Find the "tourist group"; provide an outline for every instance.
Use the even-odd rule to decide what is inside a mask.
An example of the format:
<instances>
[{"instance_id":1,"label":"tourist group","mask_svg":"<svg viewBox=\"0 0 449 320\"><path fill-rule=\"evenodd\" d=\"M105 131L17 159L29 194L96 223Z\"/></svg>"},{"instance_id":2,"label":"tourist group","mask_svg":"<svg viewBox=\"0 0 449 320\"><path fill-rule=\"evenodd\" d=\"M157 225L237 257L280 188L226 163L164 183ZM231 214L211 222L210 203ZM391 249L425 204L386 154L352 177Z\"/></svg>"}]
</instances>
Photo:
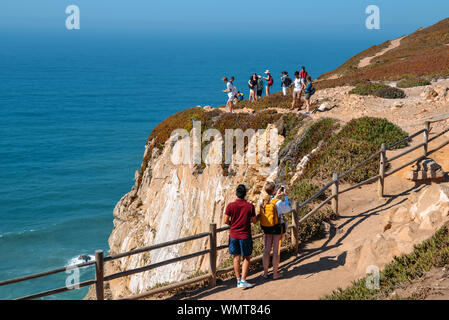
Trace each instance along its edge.
<instances>
[{"instance_id":1,"label":"tourist group","mask_svg":"<svg viewBox=\"0 0 449 320\"><path fill-rule=\"evenodd\" d=\"M296 71L294 74L294 80L291 79L287 71L282 72L281 81L282 95L287 96L287 90L292 87L292 98L291 111L299 104L298 111L300 111L303 104L302 103L301 97L303 93L305 94L306 108L306 114L310 114L310 108L311 104L310 100L316 89L313 86L312 77L309 75L304 66L302 66L300 71ZM267 98L271 95L271 89L274 83L274 80L269 69L264 72L266 76L262 76L255 73L251 75L248 81L249 91L249 101L254 102L262 97L264 86L264 80L266 80L265 91ZM235 104L244 99L244 95L242 92L238 91L234 83L235 79L234 77L223 77L222 80L227 85L223 92L228 94L228 99L226 105L230 112L233 112Z\"/></svg>"}]
</instances>

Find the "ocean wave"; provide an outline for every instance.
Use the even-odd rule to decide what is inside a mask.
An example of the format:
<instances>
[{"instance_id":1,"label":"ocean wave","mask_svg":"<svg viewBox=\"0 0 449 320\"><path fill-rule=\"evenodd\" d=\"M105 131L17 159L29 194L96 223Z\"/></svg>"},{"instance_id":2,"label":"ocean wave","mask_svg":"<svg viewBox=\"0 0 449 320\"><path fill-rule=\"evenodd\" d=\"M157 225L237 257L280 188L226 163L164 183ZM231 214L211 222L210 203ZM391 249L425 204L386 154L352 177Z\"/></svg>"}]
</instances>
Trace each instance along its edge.
<instances>
[{"instance_id":1,"label":"ocean wave","mask_svg":"<svg viewBox=\"0 0 449 320\"><path fill-rule=\"evenodd\" d=\"M26 230L14 232L8 232L1 234L0 233L0 238L7 237L16 236L20 236L28 233L32 233L37 231L38 230L30 229L28 230Z\"/></svg>"},{"instance_id":2,"label":"ocean wave","mask_svg":"<svg viewBox=\"0 0 449 320\"><path fill-rule=\"evenodd\" d=\"M66 262L66 267L76 266L77 265L82 264L86 262L95 261L95 256L86 254L82 254L74 257L68 260L67 264Z\"/></svg>"}]
</instances>

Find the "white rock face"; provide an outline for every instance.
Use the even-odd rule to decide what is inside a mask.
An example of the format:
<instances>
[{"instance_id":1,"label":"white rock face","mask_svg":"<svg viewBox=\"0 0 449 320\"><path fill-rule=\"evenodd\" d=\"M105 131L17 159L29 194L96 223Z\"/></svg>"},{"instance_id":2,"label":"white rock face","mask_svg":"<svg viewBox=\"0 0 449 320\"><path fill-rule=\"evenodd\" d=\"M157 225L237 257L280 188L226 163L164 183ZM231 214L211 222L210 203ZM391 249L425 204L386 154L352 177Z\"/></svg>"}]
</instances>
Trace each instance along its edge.
<instances>
[{"instance_id":1,"label":"white rock face","mask_svg":"<svg viewBox=\"0 0 449 320\"><path fill-rule=\"evenodd\" d=\"M272 168L257 164L244 164L238 165L230 164L226 176L221 165L206 166L201 173L197 172L198 168L192 165L174 165L170 159L171 151L176 148L181 158L189 155L182 154L184 149L175 147L179 141L175 145L168 140L159 156L155 153L140 178L138 173L134 189L121 199L114 209L114 228L109 238L110 254L115 254L209 231L209 223L216 222L218 228L222 226L225 208L228 203L235 200L235 188L242 183L248 187L247 199L255 204L259 199L260 193L267 179L276 180L278 167ZM137 294L145 291L157 284L182 280L199 271L208 271L209 259L206 255L130 276L118 284L111 283L112 295L117 296L123 293ZM140 267L203 250L208 248L208 238L203 238L194 241L120 259L109 267L109 273ZM218 234L218 245L227 244L228 232ZM224 250L218 253L218 266L229 254ZM211 147L207 156L212 157L213 150L220 150ZM281 144L284 137L278 136ZM219 142L215 140L212 145Z\"/></svg>"},{"instance_id":2,"label":"white rock face","mask_svg":"<svg viewBox=\"0 0 449 320\"><path fill-rule=\"evenodd\" d=\"M290 184L293 185L300 180L301 175L302 176L307 165L315 154L321 150L323 144L323 140L320 140L316 148L311 151L308 155L304 156L298 164L296 168L296 171L290 181Z\"/></svg>"}]
</instances>

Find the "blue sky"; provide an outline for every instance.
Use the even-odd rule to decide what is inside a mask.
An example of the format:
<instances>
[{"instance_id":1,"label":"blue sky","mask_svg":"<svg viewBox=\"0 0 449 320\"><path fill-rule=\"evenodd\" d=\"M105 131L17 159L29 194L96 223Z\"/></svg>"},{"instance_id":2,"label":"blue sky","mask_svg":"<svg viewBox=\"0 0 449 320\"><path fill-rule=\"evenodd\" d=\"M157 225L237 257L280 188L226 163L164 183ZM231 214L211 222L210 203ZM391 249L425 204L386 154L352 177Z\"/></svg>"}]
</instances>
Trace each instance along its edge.
<instances>
[{"instance_id":1,"label":"blue sky","mask_svg":"<svg viewBox=\"0 0 449 320\"><path fill-rule=\"evenodd\" d=\"M223 36L223 41L228 41L231 36L247 36L253 34L266 35L296 35L300 33L327 35L345 34L364 36L368 35L386 39L415 31L420 26L428 26L449 16L449 0L429 0L425 1L409 0L345 0L341 1L331 0L312 1L296 0L229 0L223 1L209 0L75 0L0 0L0 34L65 33L66 6L73 4L79 6L81 13L81 30L75 32L86 34L126 34L130 35L151 34L155 35L178 34L215 34ZM381 11L381 30L366 30L365 25L365 8L371 4L378 5Z\"/></svg>"}]
</instances>

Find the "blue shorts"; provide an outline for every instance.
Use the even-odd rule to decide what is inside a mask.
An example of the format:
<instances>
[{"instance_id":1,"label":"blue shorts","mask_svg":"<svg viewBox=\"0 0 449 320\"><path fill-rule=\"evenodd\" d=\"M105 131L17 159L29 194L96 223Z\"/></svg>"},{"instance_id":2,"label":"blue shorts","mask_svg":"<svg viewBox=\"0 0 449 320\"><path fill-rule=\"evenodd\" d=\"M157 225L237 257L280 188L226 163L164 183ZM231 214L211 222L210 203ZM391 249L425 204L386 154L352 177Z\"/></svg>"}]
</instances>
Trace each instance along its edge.
<instances>
[{"instance_id":1,"label":"blue shorts","mask_svg":"<svg viewBox=\"0 0 449 320\"><path fill-rule=\"evenodd\" d=\"M252 238L244 239L235 239L230 237L229 240L229 253L232 255L239 255L243 257L250 257L252 253L253 249L253 243Z\"/></svg>"}]
</instances>

